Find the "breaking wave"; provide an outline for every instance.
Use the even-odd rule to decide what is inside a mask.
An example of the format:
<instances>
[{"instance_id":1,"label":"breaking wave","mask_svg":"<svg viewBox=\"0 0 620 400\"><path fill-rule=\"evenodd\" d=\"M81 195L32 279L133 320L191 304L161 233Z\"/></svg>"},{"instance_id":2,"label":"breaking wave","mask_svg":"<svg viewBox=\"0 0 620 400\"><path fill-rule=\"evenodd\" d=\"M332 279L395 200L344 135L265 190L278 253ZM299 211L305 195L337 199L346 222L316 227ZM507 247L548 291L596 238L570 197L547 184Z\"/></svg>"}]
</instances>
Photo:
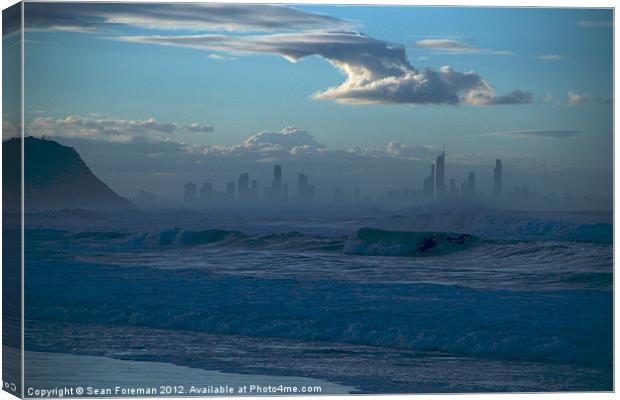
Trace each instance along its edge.
<instances>
[{"instance_id":1,"label":"breaking wave","mask_svg":"<svg viewBox=\"0 0 620 400\"><path fill-rule=\"evenodd\" d=\"M344 253L358 255L385 256L414 256L447 254L470 248L481 241L473 235L444 232L421 232L391 231L369 228L362 228L349 237L344 248Z\"/></svg>"},{"instance_id":2,"label":"breaking wave","mask_svg":"<svg viewBox=\"0 0 620 400\"><path fill-rule=\"evenodd\" d=\"M239 231L215 229L196 231L176 228L159 231L140 233L114 232L85 232L74 234L63 234L56 231L47 239L63 240L81 247L93 247L104 241L108 245L120 250L158 249L205 246L231 246L248 249L261 250L338 252L352 255L373 256L408 257L442 255L472 248L477 244L485 241L471 235L447 232L423 232L389 231L371 228L362 228L347 236L305 235L295 231L273 234L252 236ZM32 233L29 237L40 239L46 237L40 233Z\"/></svg>"}]
</instances>

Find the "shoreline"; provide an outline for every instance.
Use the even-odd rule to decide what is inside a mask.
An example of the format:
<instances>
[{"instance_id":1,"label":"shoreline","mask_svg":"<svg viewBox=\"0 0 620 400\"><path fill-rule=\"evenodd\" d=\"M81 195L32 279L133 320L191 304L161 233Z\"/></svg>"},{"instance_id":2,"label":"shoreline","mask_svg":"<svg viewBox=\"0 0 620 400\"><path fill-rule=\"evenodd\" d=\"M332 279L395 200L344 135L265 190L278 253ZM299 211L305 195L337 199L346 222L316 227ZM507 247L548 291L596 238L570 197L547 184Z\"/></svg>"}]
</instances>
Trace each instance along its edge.
<instances>
[{"instance_id":1,"label":"shoreline","mask_svg":"<svg viewBox=\"0 0 620 400\"><path fill-rule=\"evenodd\" d=\"M29 398L56 397L62 392L64 397L80 397L79 390L83 391L81 396L96 397L157 396L178 396L189 397L210 396L285 395L350 394L355 388L313 378L229 373L175 365L171 363L152 361L134 361L98 356L86 356L63 353L53 353L30 351L25 351L26 375L25 396ZM245 392L240 391L243 386L247 386ZM3 351L13 351L4 347Z\"/></svg>"}]
</instances>

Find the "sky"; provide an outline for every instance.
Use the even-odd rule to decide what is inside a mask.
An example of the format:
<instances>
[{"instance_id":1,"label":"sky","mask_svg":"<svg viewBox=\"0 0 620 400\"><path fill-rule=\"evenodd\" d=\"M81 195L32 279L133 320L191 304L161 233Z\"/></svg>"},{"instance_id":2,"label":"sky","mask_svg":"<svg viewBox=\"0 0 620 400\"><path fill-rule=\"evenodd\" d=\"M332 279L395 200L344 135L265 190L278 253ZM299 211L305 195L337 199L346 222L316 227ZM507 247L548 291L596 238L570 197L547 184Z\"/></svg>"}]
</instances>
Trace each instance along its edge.
<instances>
[{"instance_id":1,"label":"sky","mask_svg":"<svg viewBox=\"0 0 620 400\"><path fill-rule=\"evenodd\" d=\"M122 194L132 197L138 187L164 197L180 196L185 181L211 181L221 187L247 171L259 178L262 187L269 183L272 164L281 162L292 185L296 172L306 172L329 192L334 185L361 186L370 192L397 187L420 188L433 160L445 145L447 177L462 181L469 170L478 171L482 190L488 190L495 158L503 159L507 187L526 184L538 189L611 195L613 159L613 11L604 9L412 7L400 6L278 6L222 4L99 4L25 3L25 123L27 135L46 136L75 147L97 175Z\"/></svg>"}]
</instances>

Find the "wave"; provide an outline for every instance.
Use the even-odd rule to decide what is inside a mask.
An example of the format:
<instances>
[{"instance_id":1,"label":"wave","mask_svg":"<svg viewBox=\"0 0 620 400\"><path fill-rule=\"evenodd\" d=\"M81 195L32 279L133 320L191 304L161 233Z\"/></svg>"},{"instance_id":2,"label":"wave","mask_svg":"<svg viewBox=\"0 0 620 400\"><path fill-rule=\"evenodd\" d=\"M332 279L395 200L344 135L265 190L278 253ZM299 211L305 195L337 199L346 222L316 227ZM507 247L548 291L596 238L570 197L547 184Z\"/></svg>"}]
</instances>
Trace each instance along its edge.
<instances>
[{"instance_id":1,"label":"wave","mask_svg":"<svg viewBox=\"0 0 620 400\"><path fill-rule=\"evenodd\" d=\"M175 228L157 232L146 233L139 235L133 239L133 243L142 245L144 247L164 247L173 246L175 247L205 245L216 243L225 242L231 243L248 238L248 235L238 231L233 231L214 229L199 231L187 230L178 228Z\"/></svg>"},{"instance_id":2,"label":"wave","mask_svg":"<svg viewBox=\"0 0 620 400\"><path fill-rule=\"evenodd\" d=\"M613 243L613 224L601 220L593 217L574 215L550 215L527 213L488 211L482 212L446 211L448 212L417 212L405 217L391 218L376 222L373 227L390 230L425 231L439 231L467 233L482 238L496 240L532 241L578 241L608 244Z\"/></svg>"},{"instance_id":3,"label":"wave","mask_svg":"<svg viewBox=\"0 0 620 400\"><path fill-rule=\"evenodd\" d=\"M421 232L391 231L369 228L362 228L348 238L343 250L347 254L377 256L399 256L404 257L438 255L448 254L470 248L482 241L473 235L445 232Z\"/></svg>"},{"instance_id":4,"label":"wave","mask_svg":"<svg viewBox=\"0 0 620 400\"><path fill-rule=\"evenodd\" d=\"M275 233L264 235L252 235L240 231L220 229L196 230L182 229L177 227L158 231L142 232L84 232L72 233L56 230L27 230L26 240L45 242L50 246L58 246L60 241L67 251L84 252L95 249L107 252L120 251L136 251L152 249L164 250L186 248L212 248L216 247L254 251L309 252L341 253L356 256L401 257L436 257L476 249L476 256L490 255L508 258L539 254L543 256L570 255L575 252L574 245L559 241L493 240L464 233L445 231L438 232L424 231L389 230L364 227L346 236L309 235L294 231Z\"/></svg>"},{"instance_id":5,"label":"wave","mask_svg":"<svg viewBox=\"0 0 620 400\"><path fill-rule=\"evenodd\" d=\"M119 250L162 249L170 248L226 246L254 250L334 252L340 252L351 255L371 256L407 257L444 255L471 248L484 241L472 235L447 232L422 232L390 231L371 228L362 228L347 236L305 235L296 231L254 236L235 230L212 229L196 231L178 228L170 228L165 230L139 233L117 232L94 232L64 233L57 231L32 232L29 237L36 240L62 240L84 249L95 247L99 249Z\"/></svg>"}]
</instances>

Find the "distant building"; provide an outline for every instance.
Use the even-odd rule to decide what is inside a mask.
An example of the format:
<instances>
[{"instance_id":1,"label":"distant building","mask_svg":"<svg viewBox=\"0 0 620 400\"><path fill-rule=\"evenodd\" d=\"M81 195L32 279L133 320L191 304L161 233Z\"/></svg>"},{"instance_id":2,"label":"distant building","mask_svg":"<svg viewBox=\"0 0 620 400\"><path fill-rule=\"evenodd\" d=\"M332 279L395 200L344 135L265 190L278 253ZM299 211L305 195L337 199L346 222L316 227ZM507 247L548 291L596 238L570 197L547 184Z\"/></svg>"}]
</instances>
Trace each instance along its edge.
<instances>
[{"instance_id":1,"label":"distant building","mask_svg":"<svg viewBox=\"0 0 620 400\"><path fill-rule=\"evenodd\" d=\"M435 196L435 164L431 165L431 174L429 177L425 178L423 186L423 191L424 197L428 200L434 200Z\"/></svg>"},{"instance_id":2,"label":"distant building","mask_svg":"<svg viewBox=\"0 0 620 400\"><path fill-rule=\"evenodd\" d=\"M196 201L197 188L196 184L192 182L189 182L184 185L184 194L183 198L186 203L192 203Z\"/></svg>"},{"instance_id":3,"label":"distant building","mask_svg":"<svg viewBox=\"0 0 620 400\"><path fill-rule=\"evenodd\" d=\"M500 159L496 159L496 164L494 170L494 178L493 191L493 195L496 200L501 198L503 189L502 174L502 163Z\"/></svg>"},{"instance_id":4,"label":"distant building","mask_svg":"<svg viewBox=\"0 0 620 400\"><path fill-rule=\"evenodd\" d=\"M315 189L316 188L308 183L308 176L299 172L297 182L297 193L300 200L308 201L314 199Z\"/></svg>"},{"instance_id":5,"label":"distant building","mask_svg":"<svg viewBox=\"0 0 620 400\"><path fill-rule=\"evenodd\" d=\"M446 194L445 177L445 151L443 151L441 155L436 158L435 186L435 199L444 199Z\"/></svg>"},{"instance_id":6,"label":"distant building","mask_svg":"<svg viewBox=\"0 0 620 400\"><path fill-rule=\"evenodd\" d=\"M476 173L474 172L469 172L468 175L467 189L468 197L473 198L476 196Z\"/></svg>"},{"instance_id":7,"label":"distant building","mask_svg":"<svg viewBox=\"0 0 620 400\"><path fill-rule=\"evenodd\" d=\"M204 182L201 188L200 194L202 198L206 198L212 196L214 192L212 184L208 182Z\"/></svg>"},{"instance_id":8,"label":"distant building","mask_svg":"<svg viewBox=\"0 0 620 400\"><path fill-rule=\"evenodd\" d=\"M238 193L238 199L241 201L247 201L251 200L251 194L249 174L247 173L243 173L239 176L237 189Z\"/></svg>"},{"instance_id":9,"label":"distant building","mask_svg":"<svg viewBox=\"0 0 620 400\"><path fill-rule=\"evenodd\" d=\"M333 195L334 202L339 203L345 203L349 201L351 196L347 196L347 194L343 192L341 188L339 186L334 189L334 197Z\"/></svg>"},{"instance_id":10,"label":"distant building","mask_svg":"<svg viewBox=\"0 0 620 400\"><path fill-rule=\"evenodd\" d=\"M455 179L450 179L449 182L449 195L450 199L455 200L457 200L459 197L458 189L456 185Z\"/></svg>"},{"instance_id":11,"label":"distant building","mask_svg":"<svg viewBox=\"0 0 620 400\"><path fill-rule=\"evenodd\" d=\"M278 200L281 198L282 190L282 165L274 165L273 172L273 181L271 189L270 194L273 200Z\"/></svg>"}]
</instances>

